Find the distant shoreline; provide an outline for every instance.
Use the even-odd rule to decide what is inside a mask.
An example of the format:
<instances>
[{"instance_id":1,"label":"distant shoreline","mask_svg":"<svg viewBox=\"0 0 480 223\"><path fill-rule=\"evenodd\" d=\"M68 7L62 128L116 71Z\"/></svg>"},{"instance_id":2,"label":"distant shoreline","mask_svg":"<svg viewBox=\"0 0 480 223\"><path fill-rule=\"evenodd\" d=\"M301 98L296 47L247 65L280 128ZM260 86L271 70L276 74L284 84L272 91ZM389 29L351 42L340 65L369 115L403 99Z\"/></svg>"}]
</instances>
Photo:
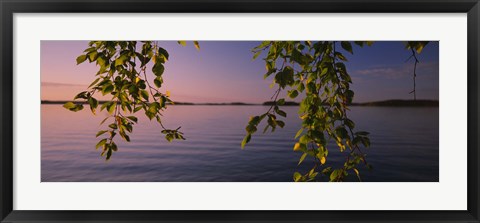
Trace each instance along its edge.
<instances>
[{"instance_id":1,"label":"distant shoreline","mask_svg":"<svg viewBox=\"0 0 480 223\"><path fill-rule=\"evenodd\" d=\"M352 103L348 105L353 106L366 106L387 107L439 107L439 100L402 100L394 99L392 100L378 101L359 103ZM261 104L249 103L238 102L220 103L202 103L180 102L176 102L171 105L189 105L212 106L270 106L274 103L270 101L271 102L265 102ZM42 100L40 104L64 104L70 101L58 101ZM288 101L282 106L299 106L299 102ZM99 101L99 104L105 103L107 101ZM77 102L79 103L88 104L85 102Z\"/></svg>"}]
</instances>

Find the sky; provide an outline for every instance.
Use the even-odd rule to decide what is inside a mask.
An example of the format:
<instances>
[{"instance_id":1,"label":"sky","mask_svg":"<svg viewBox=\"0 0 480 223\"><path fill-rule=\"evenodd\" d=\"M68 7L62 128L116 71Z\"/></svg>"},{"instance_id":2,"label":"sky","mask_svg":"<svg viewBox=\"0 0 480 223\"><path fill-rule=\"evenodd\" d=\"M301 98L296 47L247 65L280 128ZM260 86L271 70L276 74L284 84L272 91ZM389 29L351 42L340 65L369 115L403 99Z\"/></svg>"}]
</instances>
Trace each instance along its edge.
<instances>
[{"instance_id":1,"label":"sky","mask_svg":"<svg viewBox=\"0 0 480 223\"><path fill-rule=\"evenodd\" d=\"M273 75L267 79L262 79L266 71L264 61L259 57L253 61L251 49L260 43L251 41L200 41L200 50L195 49L192 42L187 42L187 46L181 46L175 41L159 41L159 45L168 51L170 56L165 65L163 91L169 90L172 100L180 102L207 103L235 102L256 103L268 102L276 89L268 87L272 82ZM355 93L354 102L363 102L393 99L413 99L413 95L408 93L413 90L413 60L406 61L412 53L406 49L401 41L379 41L370 46L361 47L354 45L353 56L346 52L341 52L350 60L345 64L353 82L351 88ZM76 59L88 46L88 41L41 41L41 100L72 100L77 93L84 91L93 80L98 69L95 64L86 62L76 66ZM430 42L418 57L420 62L417 66L416 91L418 99L431 99L438 100L439 92L439 42ZM99 95L98 99L108 99Z\"/></svg>"}]
</instances>

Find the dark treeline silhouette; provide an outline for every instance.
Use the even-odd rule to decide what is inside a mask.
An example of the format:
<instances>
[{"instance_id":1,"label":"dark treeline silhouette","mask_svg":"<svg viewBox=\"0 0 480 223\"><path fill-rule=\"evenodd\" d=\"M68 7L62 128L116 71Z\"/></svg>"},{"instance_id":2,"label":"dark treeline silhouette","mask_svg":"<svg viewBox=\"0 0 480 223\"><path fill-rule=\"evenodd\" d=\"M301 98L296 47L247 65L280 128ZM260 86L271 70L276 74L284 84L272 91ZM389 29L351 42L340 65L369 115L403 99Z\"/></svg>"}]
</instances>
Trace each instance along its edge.
<instances>
[{"instance_id":1,"label":"dark treeline silhouette","mask_svg":"<svg viewBox=\"0 0 480 223\"><path fill-rule=\"evenodd\" d=\"M420 100L416 99L418 100L394 100L378 101L374 102L358 103L353 103L350 105L355 106L378 106L399 107L438 107L439 105L439 101L437 100Z\"/></svg>"},{"instance_id":2,"label":"dark treeline silhouette","mask_svg":"<svg viewBox=\"0 0 480 223\"><path fill-rule=\"evenodd\" d=\"M439 100L400 100L394 99L396 100L390 100L370 102L358 103L353 103L349 106L372 106L395 107L439 107ZM211 106L226 105L238 105L242 106L247 105L251 106L255 105L270 106L276 102L268 101L261 104L247 103L241 102L219 103L202 103L180 102L176 102L170 105L207 105ZM40 104L64 104L68 101L56 101L42 100ZM298 106L299 104L298 102L290 101L286 101L283 106ZM99 101L99 105L104 103L107 101ZM87 104L87 102L77 102L80 103Z\"/></svg>"},{"instance_id":3,"label":"dark treeline silhouette","mask_svg":"<svg viewBox=\"0 0 480 223\"><path fill-rule=\"evenodd\" d=\"M407 100L391 99L393 100L378 101L370 102L358 103L354 103L348 104L351 106L378 106L399 107L438 107L439 105L439 101L437 100ZM300 104L299 103L292 101L288 101L284 103L284 106L297 106ZM264 102L263 105L267 105L270 106L275 104L275 102L271 101L267 101L269 102Z\"/></svg>"}]
</instances>

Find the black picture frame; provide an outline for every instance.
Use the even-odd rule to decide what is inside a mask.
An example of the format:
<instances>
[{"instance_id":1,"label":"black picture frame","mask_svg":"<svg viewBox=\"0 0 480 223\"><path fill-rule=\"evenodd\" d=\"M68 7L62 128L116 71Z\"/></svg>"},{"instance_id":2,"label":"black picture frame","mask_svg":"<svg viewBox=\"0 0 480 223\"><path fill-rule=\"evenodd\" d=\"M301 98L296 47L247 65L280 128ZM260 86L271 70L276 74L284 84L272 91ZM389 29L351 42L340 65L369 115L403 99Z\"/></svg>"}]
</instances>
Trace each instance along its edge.
<instances>
[{"instance_id":1,"label":"black picture frame","mask_svg":"<svg viewBox=\"0 0 480 223\"><path fill-rule=\"evenodd\" d=\"M392 221L405 222L480 222L479 169L479 142L478 138L479 116L479 56L479 18L480 6L478 0L369 0L228 0L97 0L37 0L0 0L1 20L1 58L0 63L1 73L0 77L1 89L0 118L1 128L0 140L1 144L0 155L0 222L7 222L178 222L331 222L370 222L375 221L388 222ZM468 203L467 211L298 211L103 211L31 211L13 210L13 131L15 127L12 120L14 116L13 103L13 13L84 13L151 13L155 12L196 13L274 13L278 12L287 13L293 12L298 13L316 12L335 13L467 13L468 27L468 175Z\"/></svg>"}]
</instances>

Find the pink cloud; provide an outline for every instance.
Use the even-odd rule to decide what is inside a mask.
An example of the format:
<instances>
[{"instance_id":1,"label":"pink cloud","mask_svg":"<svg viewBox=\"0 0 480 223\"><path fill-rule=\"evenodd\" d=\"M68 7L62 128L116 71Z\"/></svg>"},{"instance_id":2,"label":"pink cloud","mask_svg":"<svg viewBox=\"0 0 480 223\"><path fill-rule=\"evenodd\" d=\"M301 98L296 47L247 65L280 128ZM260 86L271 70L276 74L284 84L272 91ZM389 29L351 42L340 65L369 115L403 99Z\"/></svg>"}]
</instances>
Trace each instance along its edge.
<instances>
[{"instance_id":1,"label":"pink cloud","mask_svg":"<svg viewBox=\"0 0 480 223\"><path fill-rule=\"evenodd\" d=\"M43 87L69 87L76 86L74 87L81 86L86 87L86 85L77 84L63 83L47 82L42 82L41 85Z\"/></svg>"},{"instance_id":2,"label":"pink cloud","mask_svg":"<svg viewBox=\"0 0 480 223\"><path fill-rule=\"evenodd\" d=\"M413 63L404 63L403 65L394 67L390 66L382 65L384 66L378 66L366 69L356 70L352 71L351 74L353 76L357 79L368 78L375 77L373 78L394 79L398 79L412 77L414 67ZM430 62L422 63L420 62L417 66L417 77L424 76L438 75L438 62Z\"/></svg>"}]
</instances>

